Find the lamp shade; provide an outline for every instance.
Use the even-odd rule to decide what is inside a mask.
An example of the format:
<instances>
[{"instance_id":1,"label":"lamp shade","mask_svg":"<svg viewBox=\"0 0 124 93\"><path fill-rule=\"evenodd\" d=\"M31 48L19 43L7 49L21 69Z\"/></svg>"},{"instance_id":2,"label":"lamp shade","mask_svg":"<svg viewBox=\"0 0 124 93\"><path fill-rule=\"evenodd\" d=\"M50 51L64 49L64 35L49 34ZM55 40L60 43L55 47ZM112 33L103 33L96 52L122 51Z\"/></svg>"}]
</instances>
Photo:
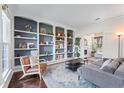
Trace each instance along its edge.
<instances>
[{"instance_id":1,"label":"lamp shade","mask_svg":"<svg viewBox=\"0 0 124 93\"><path fill-rule=\"evenodd\" d=\"M120 36L124 34L121 32L117 32L119 33L114 33L118 36Z\"/></svg>"},{"instance_id":2,"label":"lamp shade","mask_svg":"<svg viewBox=\"0 0 124 93\"><path fill-rule=\"evenodd\" d=\"M113 34L114 32L117 36L121 36L124 32L124 25L118 25L113 28Z\"/></svg>"}]
</instances>

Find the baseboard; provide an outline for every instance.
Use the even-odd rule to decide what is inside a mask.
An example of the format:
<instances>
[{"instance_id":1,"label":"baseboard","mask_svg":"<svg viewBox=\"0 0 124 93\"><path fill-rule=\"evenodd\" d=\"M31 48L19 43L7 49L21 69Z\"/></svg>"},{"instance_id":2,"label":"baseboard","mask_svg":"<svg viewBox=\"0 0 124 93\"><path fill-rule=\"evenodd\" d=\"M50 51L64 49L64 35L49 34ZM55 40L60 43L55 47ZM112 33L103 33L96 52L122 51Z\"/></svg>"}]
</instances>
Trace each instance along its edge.
<instances>
[{"instance_id":1,"label":"baseboard","mask_svg":"<svg viewBox=\"0 0 124 93\"><path fill-rule=\"evenodd\" d=\"M10 82L13 75L13 71L11 70L10 70L4 80L2 85L0 86L3 88L8 88L8 86Z\"/></svg>"},{"instance_id":2,"label":"baseboard","mask_svg":"<svg viewBox=\"0 0 124 93\"><path fill-rule=\"evenodd\" d=\"M18 72L22 71L22 68L15 68L14 67L13 72Z\"/></svg>"}]
</instances>

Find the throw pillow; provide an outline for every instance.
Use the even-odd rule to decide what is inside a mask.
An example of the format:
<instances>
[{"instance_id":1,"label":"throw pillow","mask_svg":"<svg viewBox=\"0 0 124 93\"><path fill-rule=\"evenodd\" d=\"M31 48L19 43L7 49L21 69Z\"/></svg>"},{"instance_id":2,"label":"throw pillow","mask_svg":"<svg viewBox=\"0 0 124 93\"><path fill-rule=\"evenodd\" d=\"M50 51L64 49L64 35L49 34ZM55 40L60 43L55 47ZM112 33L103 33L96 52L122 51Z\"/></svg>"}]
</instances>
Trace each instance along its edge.
<instances>
[{"instance_id":1,"label":"throw pillow","mask_svg":"<svg viewBox=\"0 0 124 93\"><path fill-rule=\"evenodd\" d=\"M113 74L120 64L119 62L121 62L116 59L114 60L107 65L102 68L103 71Z\"/></svg>"},{"instance_id":2,"label":"throw pillow","mask_svg":"<svg viewBox=\"0 0 124 93\"><path fill-rule=\"evenodd\" d=\"M31 56L30 59L31 68L32 67L34 66L32 65L38 63L38 57L36 56Z\"/></svg>"},{"instance_id":3,"label":"throw pillow","mask_svg":"<svg viewBox=\"0 0 124 93\"><path fill-rule=\"evenodd\" d=\"M124 78L124 61L117 69L114 74L117 76L122 77L120 78Z\"/></svg>"},{"instance_id":4,"label":"throw pillow","mask_svg":"<svg viewBox=\"0 0 124 93\"><path fill-rule=\"evenodd\" d=\"M106 62L104 61L111 59L109 58L103 58L103 62Z\"/></svg>"},{"instance_id":5,"label":"throw pillow","mask_svg":"<svg viewBox=\"0 0 124 93\"><path fill-rule=\"evenodd\" d=\"M107 60L102 64L103 65L99 68L102 69L112 61L111 59Z\"/></svg>"},{"instance_id":6,"label":"throw pillow","mask_svg":"<svg viewBox=\"0 0 124 93\"><path fill-rule=\"evenodd\" d=\"M124 60L124 58L116 58L115 61L119 62L121 64Z\"/></svg>"}]
</instances>

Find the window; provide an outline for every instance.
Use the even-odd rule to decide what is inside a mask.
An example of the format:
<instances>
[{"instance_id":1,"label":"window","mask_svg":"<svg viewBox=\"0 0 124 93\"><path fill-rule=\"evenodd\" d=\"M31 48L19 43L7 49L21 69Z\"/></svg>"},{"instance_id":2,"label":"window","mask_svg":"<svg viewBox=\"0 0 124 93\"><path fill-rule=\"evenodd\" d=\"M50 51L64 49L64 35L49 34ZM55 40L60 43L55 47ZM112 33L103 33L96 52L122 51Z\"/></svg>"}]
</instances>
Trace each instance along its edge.
<instances>
[{"instance_id":1,"label":"window","mask_svg":"<svg viewBox=\"0 0 124 93\"><path fill-rule=\"evenodd\" d=\"M10 20L9 19L3 11L2 12L2 29L3 27L2 32L2 76L4 77L7 73L9 70L9 59L8 61L9 57L9 53L8 55L9 51L9 40L10 26Z\"/></svg>"},{"instance_id":2,"label":"window","mask_svg":"<svg viewBox=\"0 0 124 93\"><path fill-rule=\"evenodd\" d=\"M0 85L1 87L2 80L1 76L2 78L2 76L1 72L2 74L2 12L0 10ZM1 9L1 4L0 7Z\"/></svg>"}]
</instances>

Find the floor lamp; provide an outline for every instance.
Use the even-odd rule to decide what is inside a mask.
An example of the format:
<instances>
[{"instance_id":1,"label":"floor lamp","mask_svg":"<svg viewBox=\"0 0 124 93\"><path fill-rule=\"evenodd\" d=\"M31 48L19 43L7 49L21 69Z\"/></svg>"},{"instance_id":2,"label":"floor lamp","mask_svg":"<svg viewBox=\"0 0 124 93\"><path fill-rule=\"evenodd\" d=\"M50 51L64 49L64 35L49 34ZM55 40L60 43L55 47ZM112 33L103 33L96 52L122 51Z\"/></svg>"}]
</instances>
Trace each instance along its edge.
<instances>
[{"instance_id":1,"label":"floor lamp","mask_svg":"<svg viewBox=\"0 0 124 93\"><path fill-rule=\"evenodd\" d=\"M121 56L121 37L123 33L116 33L116 34L118 37L118 58L122 57Z\"/></svg>"}]
</instances>

